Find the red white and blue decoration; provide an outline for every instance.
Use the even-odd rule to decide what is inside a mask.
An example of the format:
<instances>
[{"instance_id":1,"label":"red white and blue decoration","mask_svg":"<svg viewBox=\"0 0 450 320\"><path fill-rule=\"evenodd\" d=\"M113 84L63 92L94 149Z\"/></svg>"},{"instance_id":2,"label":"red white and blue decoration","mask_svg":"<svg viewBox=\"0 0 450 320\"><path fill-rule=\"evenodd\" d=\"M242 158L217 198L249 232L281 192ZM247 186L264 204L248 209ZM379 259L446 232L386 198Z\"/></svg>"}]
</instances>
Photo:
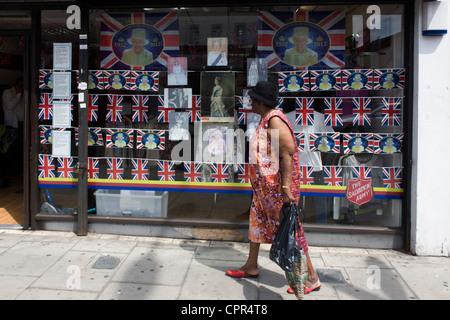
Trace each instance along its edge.
<instances>
[{"instance_id":1,"label":"red white and blue decoration","mask_svg":"<svg viewBox=\"0 0 450 320\"><path fill-rule=\"evenodd\" d=\"M354 98L352 99L353 111L353 125L356 126L370 126L371 124L372 101L371 98L365 98L357 97L359 98Z\"/></svg>"},{"instance_id":2,"label":"red white and blue decoration","mask_svg":"<svg viewBox=\"0 0 450 320\"><path fill-rule=\"evenodd\" d=\"M336 166L325 166L323 167L324 181L324 185L329 186L342 186L343 184L343 176L342 167Z\"/></svg>"},{"instance_id":3,"label":"red white and blue decoration","mask_svg":"<svg viewBox=\"0 0 450 320\"><path fill-rule=\"evenodd\" d=\"M142 91L158 91L159 87L159 72L155 71L131 71L130 76L130 81L129 85L131 90Z\"/></svg>"},{"instance_id":4,"label":"red white and blue decoration","mask_svg":"<svg viewBox=\"0 0 450 320\"><path fill-rule=\"evenodd\" d=\"M88 121L98 121L98 100L99 96L97 95L88 94Z\"/></svg>"},{"instance_id":5,"label":"red white and blue decoration","mask_svg":"<svg viewBox=\"0 0 450 320\"><path fill-rule=\"evenodd\" d=\"M140 149L165 150L165 131L153 130L135 130L136 134L136 149Z\"/></svg>"},{"instance_id":6,"label":"red white and blue decoration","mask_svg":"<svg viewBox=\"0 0 450 320\"><path fill-rule=\"evenodd\" d=\"M402 170L404 170L400 167L385 167L382 169L383 175L383 183L385 188L399 188L399 189L403 188Z\"/></svg>"},{"instance_id":7,"label":"red white and blue decoration","mask_svg":"<svg viewBox=\"0 0 450 320\"><path fill-rule=\"evenodd\" d=\"M373 86L373 69L353 69L351 70L342 70L342 90L372 90Z\"/></svg>"},{"instance_id":8,"label":"red white and blue decoration","mask_svg":"<svg viewBox=\"0 0 450 320\"><path fill-rule=\"evenodd\" d=\"M289 72L278 72L278 85L280 93L289 92L293 92L308 91L310 90L309 81L309 71L293 71Z\"/></svg>"},{"instance_id":9,"label":"red white and blue decoration","mask_svg":"<svg viewBox=\"0 0 450 320\"><path fill-rule=\"evenodd\" d=\"M134 130L132 129L126 130L128 129L106 129L106 147L109 148L133 148L134 138Z\"/></svg>"},{"instance_id":10,"label":"red white and blue decoration","mask_svg":"<svg viewBox=\"0 0 450 320\"><path fill-rule=\"evenodd\" d=\"M295 112L296 114L295 123L298 125L305 125L310 126L314 125L314 98L296 98L296 108Z\"/></svg>"},{"instance_id":11,"label":"red white and blue decoration","mask_svg":"<svg viewBox=\"0 0 450 320\"><path fill-rule=\"evenodd\" d=\"M381 98L382 106L382 117L381 122L382 126L402 126L402 98Z\"/></svg>"},{"instance_id":12,"label":"red white and blue decoration","mask_svg":"<svg viewBox=\"0 0 450 320\"><path fill-rule=\"evenodd\" d=\"M158 180L161 181L175 181L175 171L174 167L175 163L170 161L162 160L158 161L157 160L158 174Z\"/></svg>"},{"instance_id":13,"label":"red white and blue decoration","mask_svg":"<svg viewBox=\"0 0 450 320\"><path fill-rule=\"evenodd\" d=\"M312 152L336 153L340 153L340 133L309 133L310 151Z\"/></svg>"},{"instance_id":14,"label":"red white and blue decoration","mask_svg":"<svg viewBox=\"0 0 450 320\"><path fill-rule=\"evenodd\" d=\"M342 98L325 98L324 101L324 115L325 117L324 122L326 126L343 126L343 108L342 104L343 100Z\"/></svg>"},{"instance_id":15,"label":"red white and blue decoration","mask_svg":"<svg viewBox=\"0 0 450 320\"><path fill-rule=\"evenodd\" d=\"M124 169L123 166L123 159L117 158L108 158L106 159L107 165L107 178L110 179L119 180L123 180Z\"/></svg>"},{"instance_id":16,"label":"red white and blue decoration","mask_svg":"<svg viewBox=\"0 0 450 320\"><path fill-rule=\"evenodd\" d=\"M225 183L229 181L229 165L227 164L217 163L212 163L210 164L211 172L211 181L217 183Z\"/></svg>"},{"instance_id":17,"label":"red white and blue decoration","mask_svg":"<svg viewBox=\"0 0 450 320\"><path fill-rule=\"evenodd\" d=\"M310 70L310 85L311 91L336 91L341 90L341 70Z\"/></svg>"},{"instance_id":18,"label":"red white and blue decoration","mask_svg":"<svg viewBox=\"0 0 450 320\"><path fill-rule=\"evenodd\" d=\"M149 180L148 160L144 159L132 159L131 161L132 167L131 172L132 176L132 180Z\"/></svg>"},{"instance_id":19,"label":"red white and blue decoration","mask_svg":"<svg viewBox=\"0 0 450 320\"><path fill-rule=\"evenodd\" d=\"M107 112L106 117L106 121L119 122L123 121L122 120L122 114L123 104L122 106L123 100L123 96L119 95L108 95Z\"/></svg>"},{"instance_id":20,"label":"red white and blue decoration","mask_svg":"<svg viewBox=\"0 0 450 320\"><path fill-rule=\"evenodd\" d=\"M398 69L374 69L374 85L373 89L376 90L405 89L405 68L400 68Z\"/></svg>"},{"instance_id":21,"label":"red white and blue decoration","mask_svg":"<svg viewBox=\"0 0 450 320\"><path fill-rule=\"evenodd\" d=\"M100 172L99 163L100 160L96 158L88 158L88 179L99 179Z\"/></svg>"},{"instance_id":22,"label":"red white and blue decoration","mask_svg":"<svg viewBox=\"0 0 450 320\"><path fill-rule=\"evenodd\" d=\"M40 154L38 157L39 164L38 165L38 170L39 178L55 178L55 166L53 162L54 158L52 156L48 155L44 155Z\"/></svg>"},{"instance_id":23,"label":"red white and blue decoration","mask_svg":"<svg viewBox=\"0 0 450 320\"><path fill-rule=\"evenodd\" d=\"M343 152L344 154L367 153L373 153L373 133L342 133Z\"/></svg>"},{"instance_id":24,"label":"red white and blue decoration","mask_svg":"<svg viewBox=\"0 0 450 320\"><path fill-rule=\"evenodd\" d=\"M301 178L301 185L313 185L314 183L314 167L312 166L300 166Z\"/></svg>"},{"instance_id":25,"label":"red white and blue decoration","mask_svg":"<svg viewBox=\"0 0 450 320\"><path fill-rule=\"evenodd\" d=\"M404 133L398 134L393 133L385 134L380 134L376 133L378 134L374 134L374 140L373 138L374 148L374 154L396 154L402 152L402 148Z\"/></svg>"},{"instance_id":26,"label":"red white and blue decoration","mask_svg":"<svg viewBox=\"0 0 450 320\"><path fill-rule=\"evenodd\" d=\"M201 182L202 180L202 163L194 162L185 162L184 165L184 181L189 182Z\"/></svg>"},{"instance_id":27,"label":"red white and blue decoration","mask_svg":"<svg viewBox=\"0 0 450 320\"><path fill-rule=\"evenodd\" d=\"M72 158L57 158L58 162L58 167L57 172L58 170L58 178L73 178L74 176L74 159Z\"/></svg>"},{"instance_id":28,"label":"red white and blue decoration","mask_svg":"<svg viewBox=\"0 0 450 320\"><path fill-rule=\"evenodd\" d=\"M135 122L148 122L148 104L150 97L147 95L133 95L132 98L132 121Z\"/></svg>"}]
</instances>

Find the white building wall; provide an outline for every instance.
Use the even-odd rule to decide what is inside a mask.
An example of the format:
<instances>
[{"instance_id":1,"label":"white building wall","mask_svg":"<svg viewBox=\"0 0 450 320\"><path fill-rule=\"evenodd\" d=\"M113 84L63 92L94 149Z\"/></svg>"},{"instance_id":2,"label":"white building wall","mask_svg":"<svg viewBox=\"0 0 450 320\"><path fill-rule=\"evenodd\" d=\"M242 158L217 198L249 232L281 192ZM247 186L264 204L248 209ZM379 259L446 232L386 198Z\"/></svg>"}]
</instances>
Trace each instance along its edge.
<instances>
[{"instance_id":1,"label":"white building wall","mask_svg":"<svg viewBox=\"0 0 450 320\"><path fill-rule=\"evenodd\" d=\"M414 124L413 129L412 184L412 206L411 251L418 255L433 255L450 256L450 149L449 145L450 121L450 35L440 36L422 36L422 0L416 0L415 43L415 79L413 117Z\"/></svg>"}]
</instances>

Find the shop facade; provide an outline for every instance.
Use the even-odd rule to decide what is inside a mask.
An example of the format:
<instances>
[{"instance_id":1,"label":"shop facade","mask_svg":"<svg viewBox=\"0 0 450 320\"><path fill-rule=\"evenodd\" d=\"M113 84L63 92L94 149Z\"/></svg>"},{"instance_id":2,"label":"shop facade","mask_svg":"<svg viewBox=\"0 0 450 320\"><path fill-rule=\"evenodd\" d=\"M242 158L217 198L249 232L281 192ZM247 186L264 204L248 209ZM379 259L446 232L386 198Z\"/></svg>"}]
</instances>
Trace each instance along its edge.
<instances>
[{"instance_id":1,"label":"shop facade","mask_svg":"<svg viewBox=\"0 0 450 320\"><path fill-rule=\"evenodd\" d=\"M32 229L69 230L84 235L89 232L186 238L246 241L252 192L248 176L250 138L259 120L248 105L247 93L260 79L275 82L279 88L278 108L287 115L296 134L301 163L303 223L311 245L411 249L412 229L413 217L414 167L411 161L414 142L415 70L415 24L418 4L411 1L385 1L357 4L342 2L258 4L205 5L194 3L149 5L138 1L130 5L113 1L73 2L29 2L27 8L7 3L5 13L29 16L27 32L27 59L25 89L29 96L29 107L25 114L25 150L30 150L29 159L25 158L24 193L25 212L23 225Z\"/></svg>"}]
</instances>

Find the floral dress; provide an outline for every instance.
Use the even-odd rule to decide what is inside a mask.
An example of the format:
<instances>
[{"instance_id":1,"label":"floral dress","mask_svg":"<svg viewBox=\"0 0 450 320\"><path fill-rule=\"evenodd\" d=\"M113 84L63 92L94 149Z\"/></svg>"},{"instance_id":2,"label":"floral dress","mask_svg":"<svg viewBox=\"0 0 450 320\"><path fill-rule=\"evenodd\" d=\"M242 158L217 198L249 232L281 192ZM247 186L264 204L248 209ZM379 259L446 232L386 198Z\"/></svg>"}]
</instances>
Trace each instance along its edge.
<instances>
[{"instance_id":1,"label":"floral dress","mask_svg":"<svg viewBox=\"0 0 450 320\"><path fill-rule=\"evenodd\" d=\"M253 197L250 212L249 235L249 240L255 243L272 243L279 227L279 214L283 205L281 190L282 181L281 176L281 165L279 165L279 158L277 152L271 152L271 141L267 137L267 131L269 124L269 120L274 117L279 117L289 126L295 145L295 153L293 157L293 172L291 186L291 192L297 204L300 198L300 188L301 174L296 139L292 128L286 116L279 110L274 109L265 117L261 121L258 127L252 137L250 144L250 168L249 173L253 191ZM297 241L306 253L308 248L303 229L299 221L299 225L297 237Z\"/></svg>"}]
</instances>

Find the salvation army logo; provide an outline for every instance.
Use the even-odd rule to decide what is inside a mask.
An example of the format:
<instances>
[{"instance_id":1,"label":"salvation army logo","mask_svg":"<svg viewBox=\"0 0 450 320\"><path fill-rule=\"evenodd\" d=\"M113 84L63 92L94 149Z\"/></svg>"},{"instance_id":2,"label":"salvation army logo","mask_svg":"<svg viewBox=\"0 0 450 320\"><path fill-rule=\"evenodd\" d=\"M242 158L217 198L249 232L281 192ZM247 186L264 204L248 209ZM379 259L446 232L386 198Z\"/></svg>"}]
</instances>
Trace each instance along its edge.
<instances>
[{"instance_id":1,"label":"salvation army logo","mask_svg":"<svg viewBox=\"0 0 450 320\"><path fill-rule=\"evenodd\" d=\"M126 65L140 67L148 65L154 62L160 56L164 49L164 40L162 34L156 29L151 26L143 24L134 24L125 27L118 31L112 38L111 45L112 50L118 59Z\"/></svg>"},{"instance_id":2,"label":"salvation army logo","mask_svg":"<svg viewBox=\"0 0 450 320\"><path fill-rule=\"evenodd\" d=\"M303 22L295 22L286 25L281 28L274 34L272 44L274 53L286 64L296 67L308 67L319 63L329 52L331 40L328 34L319 26L311 23Z\"/></svg>"},{"instance_id":3,"label":"salvation army logo","mask_svg":"<svg viewBox=\"0 0 450 320\"><path fill-rule=\"evenodd\" d=\"M157 149L160 144L160 137L156 134L152 133L148 133L143 136L142 141L145 147L145 148L152 149Z\"/></svg>"}]
</instances>

